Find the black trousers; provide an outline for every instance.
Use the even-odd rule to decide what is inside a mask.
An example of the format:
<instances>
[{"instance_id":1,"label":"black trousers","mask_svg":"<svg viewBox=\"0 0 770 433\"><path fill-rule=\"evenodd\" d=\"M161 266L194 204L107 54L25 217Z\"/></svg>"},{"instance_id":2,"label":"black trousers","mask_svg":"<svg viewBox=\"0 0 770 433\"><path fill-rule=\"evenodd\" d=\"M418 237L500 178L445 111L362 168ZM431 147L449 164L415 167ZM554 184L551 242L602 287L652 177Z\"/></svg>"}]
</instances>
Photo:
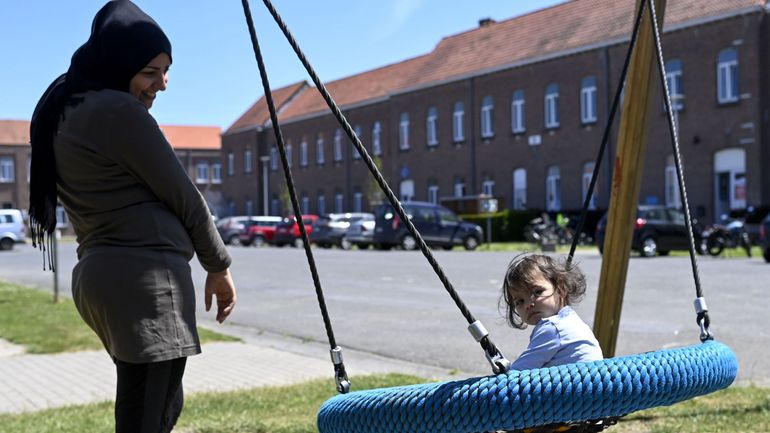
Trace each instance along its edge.
<instances>
[{"instance_id":1,"label":"black trousers","mask_svg":"<svg viewBox=\"0 0 770 433\"><path fill-rule=\"evenodd\" d=\"M114 360L117 368L117 387L115 407L116 433L167 433L171 431L182 411L183 401L182 378L184 373L187 357L160 362L137 364Z\"/></svg>"}]
</instances>

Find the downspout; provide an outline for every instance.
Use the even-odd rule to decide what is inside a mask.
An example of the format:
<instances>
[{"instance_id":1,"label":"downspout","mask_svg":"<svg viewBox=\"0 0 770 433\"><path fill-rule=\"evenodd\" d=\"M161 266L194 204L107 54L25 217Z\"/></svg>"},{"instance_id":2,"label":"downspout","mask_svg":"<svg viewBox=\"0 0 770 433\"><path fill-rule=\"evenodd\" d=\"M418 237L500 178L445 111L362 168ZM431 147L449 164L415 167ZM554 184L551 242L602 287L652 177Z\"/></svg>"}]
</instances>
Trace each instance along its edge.
<instances>
[{"instance_id":1,"label":"downspout","mask_svg":"<svg viewBox=\"0 0 770 433\"><path fill-rule=\"evenodd\" d=\"M470 110L469 108L470 116L470 138L469 142L470 146L470 178L467 187L467 191L468 195L472 195L475 193L476 179L476 139L477 135L476 130L475 93L475 77L469 78Z\"/></svg>"}]
</instances>

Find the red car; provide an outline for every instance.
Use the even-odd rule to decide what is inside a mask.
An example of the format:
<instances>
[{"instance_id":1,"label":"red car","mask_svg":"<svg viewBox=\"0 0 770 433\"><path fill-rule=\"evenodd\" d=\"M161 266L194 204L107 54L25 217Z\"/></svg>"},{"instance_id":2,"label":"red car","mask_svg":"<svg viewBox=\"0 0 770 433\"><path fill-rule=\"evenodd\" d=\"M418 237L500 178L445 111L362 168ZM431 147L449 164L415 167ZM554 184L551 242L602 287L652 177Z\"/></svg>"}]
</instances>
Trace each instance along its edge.
<instances>
[{"instance_id":1,"label":"red car","mask_svg":"<svg viewBox=\"0 0 770 433\"><path fill-rule=\"evenodd\" d=\"M239 239L242 245L247 246L253 245L258 246L262 246L267 242L271 242L274 236L277 226L283 219L277 216L257 216L244 223L244 227L239 234Z\"/></svg>"},{"instance_id":2,"label":"red car","mask_svg":"<svg viewBox=\"0 0 770 433\"><path fill-rule=\"evenodd\" d=\"M287 245L291 245L297 247L302 247L302 242L299 227L293 216L283 219L277 226L271 244L280 247ZM309 237L311 235L313 225L319 217L317 215L310 214L306 215L302 215L302 221Z\"/></svg>"}]
</instances>

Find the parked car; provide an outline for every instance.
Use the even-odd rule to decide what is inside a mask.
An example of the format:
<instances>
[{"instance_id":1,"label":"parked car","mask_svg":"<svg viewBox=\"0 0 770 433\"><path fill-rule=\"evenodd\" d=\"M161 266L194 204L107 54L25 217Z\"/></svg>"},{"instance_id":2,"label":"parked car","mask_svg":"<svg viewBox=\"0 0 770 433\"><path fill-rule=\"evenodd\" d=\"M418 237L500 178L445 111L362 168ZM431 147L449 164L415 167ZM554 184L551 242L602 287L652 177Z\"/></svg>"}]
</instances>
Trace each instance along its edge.
<instances>
[{"instance_id":1,"label":"parked car","mask_svg":"<svg viewBox=\"0 0 770 433\"><path fill-rule=\"evenodd\" d=\"M764 219L759 227L759 231L758 240L759 245L762 250L763 257L766 262L770 263L770 213Z\"/></svg>"},{"instance_id":2,"label":"parked car","mask_svg":"<svg viewBox=\"0 0 770 433\"><path fill-rule=\"evenodd\" d=\"M240 243L245 246L261 246L272 241L276 230L277 225L281 222L283 218L278 216L257 216L245 222L244 227L239 234Z\"/></svg>"},{"instance_id":3,"label":"parked car","mask_svg":"<svg viewBox=\"0 0 770 433\"><path fill-rule=\"evenodd\" d=\"M10 250L18 243L26 243L26 227L24 223L23 215L21 211L17 209L0 209L0 250Z\"/></svg>"},{"instance_id":4,"label":"parked car","mask_svg":"<svg viewBox=\"0 0 770 433\"><path fill-rule=\"evenodd\" d=\"M374 244L375 218L372 213L370 217L364 218L351 222L351 223L341 241L341 247L344 249L348 249L354 245L361 249L366 249Z\"/></svg>"},{"instance_id":5,"label":"parked car","mask_svg":"<svg viewBox=\"0 0 770 433\"><path fill-rule=\"evenodd\" d=\"M312 240L317 245L324 248L335 246L345 249L350 249L351 245L346 238L346 234L350 226L353 222L365 219L373 220L373 214L367 213L331 213L319 217L314 224Z\"/></svg>"},{"instance_id":6,"label":"parked car","mask_svg":"<svg viewBox=\"0 0 770 433\"><path fill-rule=\"evenodd\" d=\"M271 243L271 244L282 248L285 245L291 245L297 247L302 247L302 242L299 227L294 216L284 218L277 226ZM302 215L301 217L307 233L309 238L313 232L313 225L319 217L317 215L310 214L306 215Z\"/></svg>"},{"instance_id":7,"label":"parked car","mask_svg":"<svg viewBox=\"0 0 770 433\"><path fill-rule=\"evenodd\" d=\"M668 255L671 250L689 250L689 238L685 223L685 216L680 209L670 208L660 205L639 205L634 223L632 250L639 252L642 257L651 257L657 254L663 256ZM606 232L607 220L606 212L597 225L596 232L596 240L599 251L603 253L603 245ZM695 243L700 253L700 230L694 227Z\"/></svg>"},{"instance_id":8,"label":"parked car","mask_svg":"<svg viewBox=\"0 0 770 433\"><path fill-rule=\"evenodd\" d=\"M247 216L232 216L223 218L217 221L216 224L217 229L223 241L227 245L240 245L240 234L245 227L245 223L251 218Z\"/></svg>"},{"instance_id":9,"label":"parked car","mask_svg":"<svg viewBox=\"0 0 770 433\"><path fill-rule=\"evenodd\" d=\"M454 246L461 245L468 250L475 250L483 239L483 232L480 226L462 220L453 212L439 205L427 202L408 202L403 204L404 210L425 241L428 246L439 246L446 249L450 249ZM416 241L408 231L390 204L382 204L377 207L375 213L375 222L374 245L381 249L388 249L394 246L399 246L406 250L411 250L417 247Z\"/></svg>"}]
</instances>

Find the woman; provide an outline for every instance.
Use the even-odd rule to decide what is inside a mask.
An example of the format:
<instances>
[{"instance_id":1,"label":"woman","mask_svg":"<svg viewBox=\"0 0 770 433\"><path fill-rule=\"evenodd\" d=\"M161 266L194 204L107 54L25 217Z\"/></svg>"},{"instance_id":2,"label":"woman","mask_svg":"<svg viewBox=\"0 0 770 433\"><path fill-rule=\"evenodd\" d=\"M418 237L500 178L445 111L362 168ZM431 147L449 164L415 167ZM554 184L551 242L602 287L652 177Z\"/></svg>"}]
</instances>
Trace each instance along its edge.
<instances>
[{"instance_id":1,"label":"woman","mask_svg":"<svg viewBox=\"0 0 770 433\"><path fill-rule=\"evenodd\" d=\"M166 89L167 75L172 59L170 42L155 21L128 0L118 0L107 3L96 15L89 40L74 53L68 72L53 82L36 107L31 126L32 158L30 215L34 239L44 249L55 228L55 208L58 199L66 210L78 238L78 262L73 271L73 299L84 321L96 332L116 364L118 378L115 409L116 432L167 432L172 429L182 409L182 377L187 357L201 352L196 328L194 288L189 263L194 253L208 274L205 286L205 304L208 312L214 295L217 299L217 321L224 321L235 305L236 293L229 271L231 260L215 228L205 201L192 183L148 110L159 92Z\"/></svg>"}]
</instances>

